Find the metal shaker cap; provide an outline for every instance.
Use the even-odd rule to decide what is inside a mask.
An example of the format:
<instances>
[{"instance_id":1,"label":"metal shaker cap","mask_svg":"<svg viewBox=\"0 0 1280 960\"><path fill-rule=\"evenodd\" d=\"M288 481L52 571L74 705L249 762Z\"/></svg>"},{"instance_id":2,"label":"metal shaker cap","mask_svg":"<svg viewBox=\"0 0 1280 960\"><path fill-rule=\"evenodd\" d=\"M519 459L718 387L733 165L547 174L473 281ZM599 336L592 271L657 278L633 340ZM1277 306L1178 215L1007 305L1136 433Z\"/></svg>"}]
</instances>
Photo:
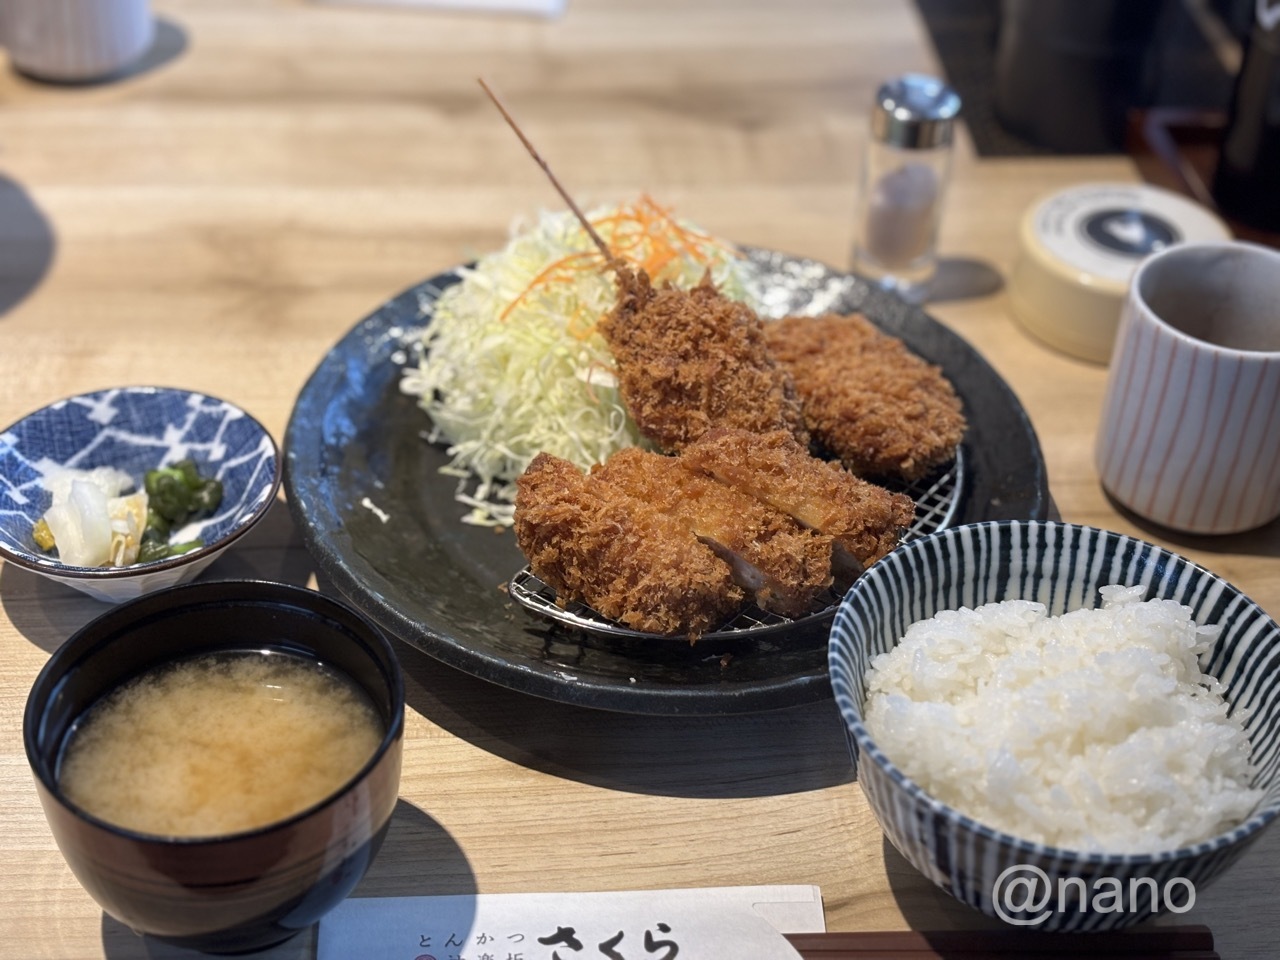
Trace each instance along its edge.
<instances>
[{"instance_id":1,"label":"metal shaker cap","mask_svg":"<svg viewBox=\"0 0 1280 960\"><path fill-rule=\"evenodd\" d=\"M878 90L871 118L871 132L875 139L891 146L909 149L927 149L950 144L953 133L953 122L959 113L961 105L960 97L942 81L934 77L918 74L907 74L884 83Z\"/></svg>"}]
</instances>

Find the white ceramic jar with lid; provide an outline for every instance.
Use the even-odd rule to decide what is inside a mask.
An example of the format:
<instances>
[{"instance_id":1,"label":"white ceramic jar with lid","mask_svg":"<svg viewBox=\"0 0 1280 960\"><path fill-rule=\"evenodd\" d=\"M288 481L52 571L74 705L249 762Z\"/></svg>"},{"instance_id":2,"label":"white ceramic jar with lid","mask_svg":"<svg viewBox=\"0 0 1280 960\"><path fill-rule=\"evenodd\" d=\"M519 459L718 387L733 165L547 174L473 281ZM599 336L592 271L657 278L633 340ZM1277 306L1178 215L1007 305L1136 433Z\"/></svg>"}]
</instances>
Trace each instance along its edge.
<instances>
[{"instance_id":1,"label":"white ceramic jar with lid","mask_svg":"<svg viewBox=\"0 0 1280 960\"><path fill-rule=\"evenodd\" d=\"M1230 239L1230 230L1215 213L1183 196L1144 183L1082 183L1041 197L1026 211L1020 224L1018 255L1008 284L1009 304L1020 323L1040 340L1059 351L1081 359L1103 364L1110 360L1124 298L1135 269L1147 256L1182 242L1210 242Z\"/></svg>"}]
</instances>

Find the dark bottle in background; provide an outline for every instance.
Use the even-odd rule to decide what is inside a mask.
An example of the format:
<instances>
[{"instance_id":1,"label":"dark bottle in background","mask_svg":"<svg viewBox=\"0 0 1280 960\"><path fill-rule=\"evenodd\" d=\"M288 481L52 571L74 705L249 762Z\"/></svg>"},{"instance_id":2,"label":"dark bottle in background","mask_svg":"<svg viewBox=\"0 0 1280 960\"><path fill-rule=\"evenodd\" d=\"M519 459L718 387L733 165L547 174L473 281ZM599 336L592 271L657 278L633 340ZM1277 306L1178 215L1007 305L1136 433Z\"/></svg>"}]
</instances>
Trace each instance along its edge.
<instances>
[{"instance_id":1,"label":"dark bottle in background","mask_svg":"<svg viewBox=\"0 0 1280 960\"><path fill-rule=\"evenodd\" d=\"M1223 214L1246 225L1270 231L1280 230L1280 0L1256 0L1256 13L1235 87L1212 189L1214 198Z\"/></svg>"},{"instance_id":2,"label":"dark bottle in background","mask_svg":"<svg viewBox=\"0 0 1280 960\"><path fill-rule=\"evenodd\" d=\"M1003 128L1035 144L1063 153L1115 153L1123 149L1129 108L1149 106L1157 89L1159 61L1156 55L1169 24L1167 0L1001 0L994 68L994 111Z\"/></svg>"}]
</instances>

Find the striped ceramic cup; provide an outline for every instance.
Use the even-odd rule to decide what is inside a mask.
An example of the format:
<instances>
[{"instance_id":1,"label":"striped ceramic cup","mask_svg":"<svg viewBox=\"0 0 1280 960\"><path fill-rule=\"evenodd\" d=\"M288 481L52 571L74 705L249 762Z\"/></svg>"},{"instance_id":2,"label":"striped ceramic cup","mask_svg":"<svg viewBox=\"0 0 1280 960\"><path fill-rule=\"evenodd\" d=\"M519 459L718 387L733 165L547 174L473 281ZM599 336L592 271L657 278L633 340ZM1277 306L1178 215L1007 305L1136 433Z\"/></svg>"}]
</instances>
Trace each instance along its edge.
<instances>
[{"instance_id":1,"label":"striped ceramic cup","mask_svg":"<svg viewBox=\"0 0 1280 960\"><path fill-rule=\"evenodd\" d=\"M1240 242L1173 245L1141 263L1132 279L1116 339L1095 451L1102 486L1121 504L1148 520L1182 531L1209 534L1233 533L1261 526L1280 515L1280 251Z\"/></svg>"}]
</instances>

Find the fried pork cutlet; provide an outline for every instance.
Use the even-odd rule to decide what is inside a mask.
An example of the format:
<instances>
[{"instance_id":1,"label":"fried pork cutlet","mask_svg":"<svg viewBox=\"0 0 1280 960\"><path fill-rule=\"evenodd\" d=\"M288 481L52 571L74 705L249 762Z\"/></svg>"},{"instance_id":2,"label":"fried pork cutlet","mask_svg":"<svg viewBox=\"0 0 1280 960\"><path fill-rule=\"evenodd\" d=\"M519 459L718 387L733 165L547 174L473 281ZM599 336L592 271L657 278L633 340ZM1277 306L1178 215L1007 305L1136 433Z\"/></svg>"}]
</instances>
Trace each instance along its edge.
<instances>
[{"instance_id":1,"label":"fried pork cutlet","mask_svg":"<svg viewBox=\"0 0 1280 960\"><path fill-rule=\"evenodd\" d=\"M642 433L664 451L677 452L714 426L730 426L759 431L785 430L807 444L802 410L790 375L770 357L760 318L747 306L721 295L707 276L690 292L667 285L655 291L647 274L616 265L619 293L616 307L600 321L599 328L615 358L621 398Z\"/></svg>"},{"instance_id":2,"label":"fried pork cutlet","mask_svg":"<svg viewBox=\"0 0 1280 960\"><path fill-rule=\"evenodd\" d=\"M953 458L966 426L959 399L941 371L910 351L902 341L879 330L862 316L829 314L816 317L790 317L766 325L766 338L771 353L791 374L803 404L805 422L812 435L854 472L866 476L893 476L916 480Z\"/></svg>"},{"instance_id":3,"label":"fried pork cutlet","mask_svg":"<svg viewBox=\"0 0 1280 960\"><path fill-rule=\"evenodd\" d=\"M605 616L644 632L695 637L718 625L746 602L742 589L734 583L728 566L682 524L638 499L588 477L569 462L541 452L519 478L515 506L515 535L535 574L556 590L559 601L579 600Z\"/></svg>"},{"instance_id":4,"label":"fried pork cutlet","mask_svg":"<svg viewBox=\"0 0 1280 960\"><path fill-rule=\"evenodd\" d=\"M711 431L687 448L680 458L689 467L706 473L724 485L755 498L792 517L802 525L832 537L836 546L833 558L838 585L842 586L895 547L914 516L914 503L908 496L891 492L852 475L838 465L815 458L788 434L778 431L763 435L741 430L719 429Z\"/></svg>"},{"instance_id":5,"label":"fried pork cutlet","mask_svg":"<svg viewBox=\"0 0 1280 960\"><path fill-rule=\"evenodd\" d=\"M752 595L759 608L792 617L802 616L811 610L819 594L832 584L832 538L803 527L789 516L751 496L725 486L708 475L688 468L677 458L632 448L618 451L589 474L592 480L647 504L685 526L728 564L735 581Z\"/></svg>"}]
</instances>

